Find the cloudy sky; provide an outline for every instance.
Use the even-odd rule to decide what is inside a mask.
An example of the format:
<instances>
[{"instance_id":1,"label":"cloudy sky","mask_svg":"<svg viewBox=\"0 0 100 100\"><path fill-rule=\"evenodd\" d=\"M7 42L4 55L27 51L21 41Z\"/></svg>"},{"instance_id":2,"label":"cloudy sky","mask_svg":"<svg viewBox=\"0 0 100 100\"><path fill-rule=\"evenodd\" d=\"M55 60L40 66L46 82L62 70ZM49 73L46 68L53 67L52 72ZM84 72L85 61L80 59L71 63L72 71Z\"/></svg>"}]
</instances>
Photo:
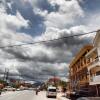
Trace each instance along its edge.
<instances>
[{"instance_id":1,"label":"cloudy sky","mask_svg":"<svg viewBox=\"0 0 100 100\"><path fill-rule=\"evenodd\" d=\"M100 0L0 0L0 46L18 45L21 44L47 40L60 38L66 36L68 36L76 34L81 34L87 32L96 30L100 28ZM61 77L63 79L67 79L68 73L68 66L72 59L82 46L86 45L84 44L92 43L92 40L95 35L95 32L94 34L78 37L73 37L56 41L32 45L28 45L12 47L0 48L0 73L4 72L5 68L8 68L10 73L14 76L19 75L24 79L27 80L46 80L54 75Z\"/></svg>"}]
</instances>

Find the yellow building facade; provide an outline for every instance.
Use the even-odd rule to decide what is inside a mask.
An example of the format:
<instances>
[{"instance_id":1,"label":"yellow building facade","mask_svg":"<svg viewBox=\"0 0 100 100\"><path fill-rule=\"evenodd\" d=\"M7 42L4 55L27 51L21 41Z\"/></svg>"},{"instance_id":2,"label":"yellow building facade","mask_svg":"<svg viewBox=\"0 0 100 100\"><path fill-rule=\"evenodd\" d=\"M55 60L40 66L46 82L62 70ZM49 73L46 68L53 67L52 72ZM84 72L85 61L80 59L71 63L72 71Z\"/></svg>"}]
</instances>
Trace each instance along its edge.
<instances>
[{"instance_id":1,"label":"yellow building facade","mask_svg":"<svg viewBox=\"0 0 100 100\"><path fill-rule=\"evenodd\" d=\"M93 46L91 45L87 45L83 47L74 58L70 64L69 69L70 69L69 73L70 85L70 91L79 90L83 89L87 89L89 85L89 80L88 67L89 63L90 65L91 60L92 59L88 58L85 57L89 51L93 49Z\"/></svg>"}]
</instances>

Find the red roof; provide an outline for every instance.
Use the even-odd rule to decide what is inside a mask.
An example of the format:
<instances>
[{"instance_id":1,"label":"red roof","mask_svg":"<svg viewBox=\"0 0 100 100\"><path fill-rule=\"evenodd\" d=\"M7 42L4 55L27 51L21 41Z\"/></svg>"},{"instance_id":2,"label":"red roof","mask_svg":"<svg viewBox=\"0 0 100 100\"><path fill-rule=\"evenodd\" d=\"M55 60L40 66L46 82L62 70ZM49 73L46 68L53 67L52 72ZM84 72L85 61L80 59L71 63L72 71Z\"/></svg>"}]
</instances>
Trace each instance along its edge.
<instances>
[{"instance_id":1,"label":"red roof","mask_svg":"<svg viewBox=\"0 0 100 100\"><path fill-rule=\"evenodd\" d=\"M52 78L51 79L50 77L49 82L52 82L57 81L55 82L60 81L60 78L56 77L55 77Z\"/></svg>"},{"instance_id":2,"label":"red roof","mask_svg":"<svg viewBox=\"0 0 100 100\"><path fill-rule=\"evenodd\" d=\"M4 85L0 83L0 88L3 88L4 86Z\"/></svg>"}]
</instances>

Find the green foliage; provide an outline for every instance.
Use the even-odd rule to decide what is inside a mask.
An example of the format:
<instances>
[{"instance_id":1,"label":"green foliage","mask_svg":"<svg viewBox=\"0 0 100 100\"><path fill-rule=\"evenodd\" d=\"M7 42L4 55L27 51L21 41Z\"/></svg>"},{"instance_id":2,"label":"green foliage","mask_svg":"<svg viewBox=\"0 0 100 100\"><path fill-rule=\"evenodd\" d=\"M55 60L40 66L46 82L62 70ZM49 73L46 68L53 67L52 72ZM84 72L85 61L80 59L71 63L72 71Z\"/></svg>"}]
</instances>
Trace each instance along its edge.
<instances>
[{"instance_id":1,"label":"green foliage","mask_svg":"<svg viewBox=\"0 0 100 100\"><path fill-rule=\"evenodd\" d=\"M59 86L64 87L66 88L67 86L67 82L63 81L60 81L59 84Z\"/></svg>"},{"instance_id":2,"label":"green foliage","mask_svg":"<svg viewBox=\"0 0 100 100\"><path fill-rule=\"evenodd\" d=\"M0 80L1 85L2 84L6 84L6 82L2 80Z\"/></svg>"},{"instance_id":3,"label":"green foliage","mask_svg":"<svg viewBox=\"0 0 100 100\"><path fill-rule=\"evenodd\" d=\"M13 89L14 88L18 88L19 86L15 84L12 84Z\"/></svg>"}]
</instances>

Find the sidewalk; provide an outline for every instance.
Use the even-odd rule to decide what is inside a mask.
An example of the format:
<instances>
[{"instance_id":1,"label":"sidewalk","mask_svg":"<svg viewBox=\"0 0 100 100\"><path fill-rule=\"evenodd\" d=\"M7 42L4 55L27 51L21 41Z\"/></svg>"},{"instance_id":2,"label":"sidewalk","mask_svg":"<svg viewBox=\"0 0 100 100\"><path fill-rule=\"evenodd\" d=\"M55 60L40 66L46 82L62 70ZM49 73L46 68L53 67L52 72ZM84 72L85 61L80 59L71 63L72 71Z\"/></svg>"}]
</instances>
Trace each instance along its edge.
<instances>
[{"instance_id":1,"label":"sidewalk","mask_svg":"<svg viewBox=\"0 0 100 100\"><path fill-rule=\"evenodd\" d=\"M14 93L13 91L4 91L6 92L2 92L1 95L8 95Z\"/></svg>"},{"instance_id":2,"label":"sidewalk","mask_svg":"<svg viewBox=\"0 0 100 100\"><path fill-rule=\"evenodd\" d=\"M57 98L57 100L71 100L69 99L63 96L65 95L62 93L58 93Z\"/></svg>"}]
</instances>

